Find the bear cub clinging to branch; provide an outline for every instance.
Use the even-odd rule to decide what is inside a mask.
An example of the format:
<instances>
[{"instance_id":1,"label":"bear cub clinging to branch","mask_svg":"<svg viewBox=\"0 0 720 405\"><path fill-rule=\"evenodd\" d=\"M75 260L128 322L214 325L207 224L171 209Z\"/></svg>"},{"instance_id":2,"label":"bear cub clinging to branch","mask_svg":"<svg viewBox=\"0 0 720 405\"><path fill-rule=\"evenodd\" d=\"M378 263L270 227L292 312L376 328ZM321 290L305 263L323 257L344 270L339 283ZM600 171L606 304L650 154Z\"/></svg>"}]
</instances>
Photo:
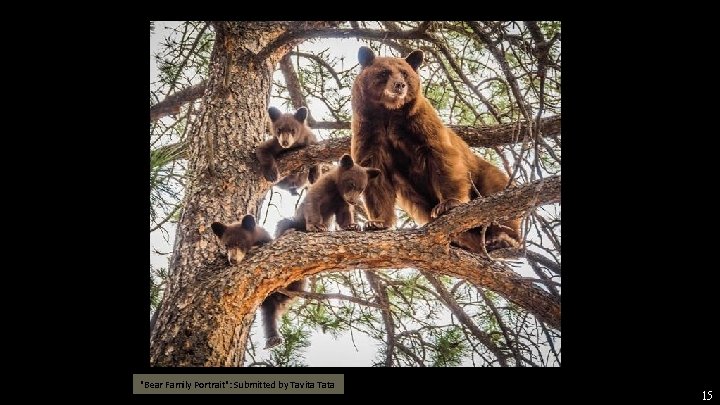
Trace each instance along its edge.
<instances>
[{"instance_id":1,"label":"bear cub clinging to branch","mask_svg":"<svg viewBox=\"0 0 720 405\"><path fill-rule=\"evenodd\" d=\"M396 225L395 202L419 224L423 225L453 208L478 196L472 189L471 178L482 197L504 190L510 178L495 166L473 153L465 142L450 129L443 125L436 111L422 93L420 79L417 71L424 58L422 51L413 51L406 58L376 57L371 48L361 47L358 53L361 71L354 81L351 98L353 112L352 123L351 153L354 160L364 166L379 168L383 174L364 191L369 220L367 229L382 229ZM488 227L486 234L486 248L490 250L516 245L520 238L520 218L512 218ZM482 252L482 228L473 228L457 236L452 242L472 251Z\"/></svg>"},{"instance_id":2,"label":"bear cub clinging to branch","mask_svg":"<svg viewBox=\"0 0 720 405\"><path fill-rule=\"evenodd\" d=\"M212 223L211 227L214 233L226 250L228 259L231 265L236 265L242 260L249 249L253 246L260 246L273 240L265 229L256 225L255 218L251 215L245 215L241 221L227 225L217 222ZM261 303L261 312L266 342L266 350L283 342L278 330L277 321L286 310L290 303L292 298L279 292L273 292ZM303 279L289 284L286 289L292 291L304 291L306 281Z\"/></svg>"},{"instance_id":3,"label":"bear cub clinging to branch","mask_svg":"<svg viewBox=\"0 0 720 405\"><path fill-rule=\"evenodd\" d=\"M358 225L354 221L354 206L360 202L359 198L368 185L381 173L378 169L365 167L355 164L353 159L345 153L339 161L339 165L324 175L314 184L309 189L306 198L299 206L294 219L283 219L277 224L276 237L281 235L290 228L302 231L316 232L327 231L331 223L333 215L339 228L345 230L360 230Z\"/></svg>"},{"instance_id":4,"label":"bear cub clinging to branch","mask_svg":"<svg viewBox=\"0 0 720 405\"><path fill-rule=\"evenodd\" d=\"M277 155L284 150L291 150L317 143L317 139L306 123L308 112L307 107L301 107L293 114L288 113L284 114L278 109L271 106L268 111L271 122L273 138L262 143L256 150L256 155L259 161L263 175L267 181L275 182L279 176L276 160ZM276 186L288 190L293 194L297 194L297 189L303 187L308 180L312 185L319 176L318 166L310 166L309 171L303 170L290 174L279 181Z\"/></svg>"}]
</instances>

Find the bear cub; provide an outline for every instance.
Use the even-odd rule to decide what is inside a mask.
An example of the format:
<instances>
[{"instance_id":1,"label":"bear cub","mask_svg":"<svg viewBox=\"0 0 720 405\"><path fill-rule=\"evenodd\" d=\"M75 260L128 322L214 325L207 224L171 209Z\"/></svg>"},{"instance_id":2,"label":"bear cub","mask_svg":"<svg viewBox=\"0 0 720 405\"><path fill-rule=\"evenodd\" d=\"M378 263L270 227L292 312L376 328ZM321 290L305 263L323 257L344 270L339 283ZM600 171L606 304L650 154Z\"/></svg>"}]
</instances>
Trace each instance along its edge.
<instances>
[{"instance_id":1,"label":"bear cub","mask_svg":"<svg viewBox=\"0 0 720 405\"><path fill-rule=\"evenodd\" d=\"M299 206L294 219L283 219L278 224L276 232L277 238L290 228L302 231L315 232L327 231L334 215L339 228L345 230L360 230L359 226L354 222L354 208L356 204L363 203L358 199L371 181L380 175L380 170L355 164L353 159L346 153L339 161L339 165L324 175L314 184L309 188L306 198Z\"/></svg>"},{"instance_id":2,"label":"bear cub","mask_svg":"<svg viewBox=\"0 0 720 405\"><path fill-rule=\"evenodd\" d=\"M241 221L227 225L219 222L212 223L211 227L214 233L226 250L228 259L231 265L237 265L245 256L248 250L254 246L260 246L273 240L265 229L256 225L255 218L251 215L245 215ZM278 330L277 322L291 302L292 298L279 292L273 292L261 303L261 313L266 341L266 350L283 342ZM289 284L286 289L292 291L303 291L307 282L303 279Z\"/></svg>"},{"instance_id":3,"label":"bear cub","mask_svg":"<svg viewBox=\"0 0 720 405\"><path fill-rule=\"evenodd\" d=\"M317 143L316 137L306 124L308 112L307 107L301 107L293 114L287 113L283 114L280 110L271 106L268 111L271 122L273 138L264 142L256 148L256 155L260 163L262 173L266 180L274 182L278 179L279 175L275 157L283 151L296 149ZM297 190L305 185L308 179L311 184L315 182L319 176L318 166L311 166L309 171L302 169L283 178L275 185L289 191L294 195L298 194Z\"/></svg>"}]
</instances>

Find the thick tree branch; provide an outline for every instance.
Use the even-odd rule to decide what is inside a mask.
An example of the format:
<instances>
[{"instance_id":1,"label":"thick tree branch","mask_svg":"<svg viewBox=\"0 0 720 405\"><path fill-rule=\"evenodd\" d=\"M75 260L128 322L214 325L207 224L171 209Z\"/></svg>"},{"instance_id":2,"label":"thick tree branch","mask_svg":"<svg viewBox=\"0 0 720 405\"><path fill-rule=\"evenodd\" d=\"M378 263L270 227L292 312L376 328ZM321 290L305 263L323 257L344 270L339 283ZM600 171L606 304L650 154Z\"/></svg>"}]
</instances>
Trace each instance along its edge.
<instances>
[{"instance_id":1,"label":"thick tree branch","mask_svg":"<svg viewBox=\"0 0 720 405\"><path fill-rule=\"evenodd\" d=\"M307 106L308 104L302 92L301 86L298 77L291 60L290 59L290 52L282 57L279 63L280 69L283 75L291 101L293 108L297 109L303 106ZM311 112L308 112L308 123L311 127L315 121Z\"/></svg>"},{"instance_id":2,"label":"thick tree branch","mask_svg":"<svg viewBox=\"0 0 720 405\"><path fill-rule=\"evenodd\" d=\"M380 41L391 47L400 51L403 56L407 55L415 49L409 44L407 40L400 40L396 43L391 41L386 42L384 41ZM403 30L396 22L392 21L382 21L381 23L388 31L399 32Z\"/></svg>"},{"instance_id":3,"label":"thick tree branch","mask_svg":"<svg viewBox=\"0 0 720 405\"><path fill-rule=\"evenodd\" d=\"M326 140L304 148L283 153L278 158L277 163L281 176L285 176L297 170L303 166L308 166L319 163L327 163L334 162L345 153L349 153L350 145L350 137L341 137ZM451 125L452 129L472 147L489 147L515 143L527 130L527 125L523 121L520 136L516 137L517 123L511 123L494 126L479 127ZM555 136L561 133L561 115L542 118L543 136ZM317 122L312 128L333 129L342 129L349 128L349 123L341 122ZM185 158L186 152L185 144L170 144L162 148L174 151L174 156L179 159Z\"/></svg>"},{"instance_id":4,"label":"thick tree branch","mask_svg":"<svg viewBox=\"0 0 720 405\"><path fill-rule=\"evenodd\" d=\"M304 39L312 37L314 32L319 31L336 31L335 29L326 27L336 25L340 22L328 22L318 21L316 22L292 22L285 24L281 24L277 22L268 22L266 26L266 31L271 32L282 29L287 25L288 31L281 35L267 47L263 48L256 60L263 61L282 46L293 45ZM150 107L150 122L153 122L165 116L179 113L180 107L184 104L196 100L202 96L207 84L206 80L198 84L177 92L169 96L164 100ZM243 29L237 24L228 24L213 22L212 24L216 31L221 33L232 32ZM194 47L208 26L209 25L205 25L196 39ZM301 35L286 35L293 33L304 33ZM357 30L360 31L373 31L371 30Z\"/></svg>"},{"instance_id":5,"label":"thick tree branch","mask_svg":"<svg viewBox=\"0 0 720 405\"><path fill-rule=\"evenodd\" d=\"M184 286L170 292L171 303L192 312L174 322L165 322L156 326L151 347L151 363L157 366L213 366L232 365L236 355L236 328L250 323L255 310L269 293L310 275L328 271L347 271L359 269L415 268L433 273L461 278L474 285L488 288L525 309L550 326L560 330L560 301L502 264L449 245L448 231L457 232L474 224L491 222L503 216L517 215L530 207L560 201L560 177L553 177L514 188L486 199L477 199L454 209L437 220L421 228L409 230L370 232L341 231L317 233L290 232L269 244L251 250L239 266L229 267L220 254L195 276L197 284L191 288ZM198 346L210 348L196 354L193 348Z\"/></svg>"},{"instance_id":6,"label":"thick tree branch","mask_svg":"<svg viewBox=\"0 0 720 405\"><path fill-rule=\"evenodd\" d=\"M521 127L519 134L517 134L517 123L508 123L500 125L479 127L469 126L450 125L451 128L472 147L491 147L516 143L528 132L527 122L523 121ZM542 118L541 123L543 130L542 136L551 136L561 134L561 115L556 115L550 117Z\"/></svg>"},{"instance_id":7,"label":"thick tree branch","mask_svg":"<svg viewBox=\"0 0 720 405\"><path fill-rule=\"evenodd\" d=\"M305 165L334 162L344 153L348 153L350 148L350 136L322 141L315 145L281 154L278 158L278 167L281 175L285 176ZM516 137L517 123L511 123L494 126L480 127L449 125L452 129L472 147L489 147L515 143L528 130L527 125L524 121L521 127L520 136ZM541 119L544 127L543 136L558 135L561 131L561 115Z\"/></svg>"},{"instance_id":8,"label":"thick tree branch","mask_svg":"<svg viewBox=\"0 0 720 405\"><path fill-rule=\"evenodd\" d=\"M506 219L516 216L533 207L546 204L560 202L561 176L553 176L519 186L507 188L504 192L477 199L469 203L455 208L447 215L442 216L424 227L429 233L453 236L468 229L500 219Z\"/></svg>"},{"instance_id":9,"label":"thick tree branch","mask_svg":"<svg viewBox=\"0 0 720 405\"><path fill-rule=\"evenodd\" d=\"M162 101L150 107L150 122L153 122L163 117L170 115L178 114L182 105L186 103L191 102L201 97L205 91L207 82L204 81L196 85L183 89L168 96Z\"/></svg>"},{"instance_id":10,"label":"thick tree branch","mask_svg":"<svg viewBox=\"0 0 720 405\"><path fill-rule=\"evenodd\" d=\"M310 125L311 128L316 129L351 129L350 122L345 121L343 122L319 121L321 122L316 122Z\"/></svg>"},{"instance_id":11,"label":"thick tree branch","mask_svg":"<svg viewBox=\"0 0 720 405\"><path fill-rule=\"evenodd\" d=\"M280 47L291 41L299 41L311 38L360 38L380 40L385 39L426 39L430 36L422 29L417 29L402 31L394 31L367 29L347 29L325 28L316 28L289 30L268 45L256 55L256 60L264 60L270 54Z\"/></svg>"}]
</instances>

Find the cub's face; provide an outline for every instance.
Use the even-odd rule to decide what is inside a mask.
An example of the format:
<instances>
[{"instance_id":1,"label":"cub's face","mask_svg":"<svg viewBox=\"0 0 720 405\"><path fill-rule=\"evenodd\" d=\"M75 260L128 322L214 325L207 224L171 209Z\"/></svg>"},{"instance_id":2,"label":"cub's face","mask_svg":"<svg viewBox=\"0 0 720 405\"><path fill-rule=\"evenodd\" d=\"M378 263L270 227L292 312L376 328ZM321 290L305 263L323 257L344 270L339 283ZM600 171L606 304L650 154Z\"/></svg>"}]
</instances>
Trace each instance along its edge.
<instances>
[{"instance_id":1,"label":"cub's face","mask_svg":"<svg viewBox=\"0 0 720 405\"><path fill-rule=\"evenodd\" d=\"M307 107L301 107L293 114L288 113L284 114L278 109L274 107L268 108L268 110L272 125L273 134L277 139L282 148L289 148L295 143L300 136L304 128L308 112Z\"/></svg>"},{"instance_id":2,"label":"cub's face","mask_svg":"<svg viewBox=\"0 0 720 405\"><path fill-rule=\"evenodd\" d=\"M246 215L241 221L227 225L219 222L214 222L211 226L212 230L226 250L228 259L231 265L236 265L243 259L248 250L252 247L255 242L255 218L251 215Z\"/></svg>"},{"instance_id":3,"label":"cub's face","mask_svg":"<svg viewBox=\"0 0 720 405\"><path fill-rule=\"evenodd\" d=\"M391 110L397 109L414 100L421 91L421 87L417 70L423 60L423 51L414 51L405 58L377 57L371 49L366 47L361 47L358 53L358 58L362 68L361 72L356 79L354 86L361 86L361 91L363 102Z\"/></svg>"},{"instance_id":4,"label":"cub's face","mask_svg":"<svg viewBox=\"0 0 720 405\"><path fill-rule=\"evenodd\" d=\"M368 183L368 181L376 177L380 174L380 170L373 168L366 168L355 164L350 156L346 154L341 158L338 176L338 188L344 200L351 205L355 205Z\"/></svg>"}]
</instances>

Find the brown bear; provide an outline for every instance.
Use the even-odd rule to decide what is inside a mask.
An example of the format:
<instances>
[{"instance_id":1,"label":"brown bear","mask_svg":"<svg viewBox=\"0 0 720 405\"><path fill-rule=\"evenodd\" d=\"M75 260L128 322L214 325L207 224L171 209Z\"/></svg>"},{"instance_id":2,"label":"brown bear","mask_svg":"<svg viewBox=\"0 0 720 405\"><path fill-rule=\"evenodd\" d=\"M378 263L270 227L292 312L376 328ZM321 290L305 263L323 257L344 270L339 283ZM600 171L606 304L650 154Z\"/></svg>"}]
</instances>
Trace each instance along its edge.
<instances>
[{"instance_id":1,"label":"brown bear","mask_svg":"<svg viewBox=\"0 0 720 405\"><path fill-rule=\"evenodd\" d=\"M217 222L212 223L211 227L214 233L226 250L228 259L231 265L236 265L242 260L249 249L253 246L260 246L273 240L265 229L256 225L255 218L251 215L245 215L241 221L227 225ZM262 302L261 307L262 320L266 339L266 350L283 342L278 330L277 321L287 309L287 308L293 298L278 292L273 292ZM286 289L292 291L304 291L306 280L299 280L289 284Z\"/></svg>"},{"instance_id":2,"label":"brown bear","mask_svg":"<svg viewBox=\"0 0 720 405\"><path fill-rule=\"evenodd\" d=\"M313 232L327 231L334 215L339 228L345 230L360 230L359 226L354 222L354 206L358 203L362 203L359 198L371 181L381 173L378 169L365 167L355 164L353 159L345 153L339 161L339 165L324 175L314 184L309 188L307 196L298 208L294 219L284 219L279 222L276 229L276 238L289 229Z\"/></svg>"},{"instance_id":3,"label":"brown bear","mask_svg":"<svg viewBox=\"0 0 720 405\"><path fill-rule=\"evenodd\" d=\"M420 79L417 70L424 58L422 51L413 51L406 58L376 57L371 48L361 47L358 53L361 71L354 81L351 98L353 114L352 121L351 155L359 165L377 167L383 174L364 191L369 218L367 229L383 229L396 225L395 202L421 226L453 208L476 197L470 180L470 176L482 197L504 190L510 178L495 166L473 153L465 142L450 129L443 125L436 111L422 93ZM485 246L490 250L516 245L520 238L520 218L513 218L488 227ZM480 228L474 228L459 235L453 242L471 251L482 252Z\"/></svg>"},{"instance_id":4,"label":"brown bear","mask_svg":"<svg viewBox=\"0 0 720 405\"><path fill-rule=\"evenodd\" d=\"M273 182L277 180L279 175L275 157L283 151L296 149L317 143L316 137L306 124L308 112L307 107L301 107L293 114L288 113L284 114L278 109L272 106L268 109L273 137L256 148L256 155L259 161L262 172L266 180ZM276 186L289 191L294 195L298 194L297 189L303 187L307 182L314 183L319 176L318 166L314 165L310 167L309 171L303 170L290 174L279 181Z\"/></svg>"}]
</instances>

